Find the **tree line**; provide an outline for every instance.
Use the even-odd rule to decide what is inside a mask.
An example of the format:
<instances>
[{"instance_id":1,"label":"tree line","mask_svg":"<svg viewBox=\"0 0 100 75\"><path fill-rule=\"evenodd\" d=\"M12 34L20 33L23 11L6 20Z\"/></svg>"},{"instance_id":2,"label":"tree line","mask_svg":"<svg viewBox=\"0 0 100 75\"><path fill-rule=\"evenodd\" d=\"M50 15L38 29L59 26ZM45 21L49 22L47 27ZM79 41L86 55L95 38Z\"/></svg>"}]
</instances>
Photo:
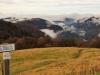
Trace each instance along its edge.
<instances>
[{"instance_id":1,"label":"tree line","mask_svg":"<svg viewBox=\"0 0 100 75\"><path fill-rule=\"evenodd\" d=\"M0 39L0 43L15 43L16 49L17 50L23 49L34 48L39 48L54 47L83 47L96 48L100 48L100 38L98 37L93 38L95 39L83 40L81 39L77 40L79 39L70 38L66 38L60 39L62 38L57 38L53 39L48 37L47 38L43 37L36 38L28 37L21 37L23 38L13 37L15 38L10 38L6 40L2 39Z\"/></svg>"}]
</instances>

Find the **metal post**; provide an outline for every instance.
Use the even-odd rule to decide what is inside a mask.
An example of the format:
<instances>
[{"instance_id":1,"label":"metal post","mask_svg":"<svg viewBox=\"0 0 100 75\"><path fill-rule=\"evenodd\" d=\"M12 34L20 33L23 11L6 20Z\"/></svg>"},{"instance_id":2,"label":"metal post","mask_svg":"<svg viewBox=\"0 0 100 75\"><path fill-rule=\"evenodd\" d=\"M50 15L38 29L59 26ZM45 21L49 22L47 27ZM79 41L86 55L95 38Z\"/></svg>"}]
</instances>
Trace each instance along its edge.
<instances>
[{"instance_id":1,"label":"metal post","mask_svg":"<svg viewBox=\"0 0 100 75\"><path fill-rule=\"evenodd\" d=\"M9 62L10 64L9 59L5 59L4 61L5 69L5 75L10 75L10 72L9 67L10 66Z\"/></svg>"}]
</instances>

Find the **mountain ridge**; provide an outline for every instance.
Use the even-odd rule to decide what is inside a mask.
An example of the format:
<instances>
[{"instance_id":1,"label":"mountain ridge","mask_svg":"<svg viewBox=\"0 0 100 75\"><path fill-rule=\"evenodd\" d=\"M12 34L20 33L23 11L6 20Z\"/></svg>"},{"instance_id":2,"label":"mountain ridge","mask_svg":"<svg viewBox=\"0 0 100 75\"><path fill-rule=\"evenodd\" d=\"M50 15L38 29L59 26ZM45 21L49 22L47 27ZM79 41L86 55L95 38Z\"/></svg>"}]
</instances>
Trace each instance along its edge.
<instances>
[{"instance_id":1,"label":"mountain ridge","mask_svg":"<svg viewBox=\"0 0 100 75\"><path fill-rule=\"evenodd\" d=\"M90 17L86 17L78 19L67 17L65 17L62 21L58 20L54 20L53 22L55 23L52 23L45 19L39 18L33 18L29 19L27 18L23 18L23 20L17 19L16 25L19 24L30 25L35 27L41 31L41 29L44 30L42 29L52 30L55 32L52 32L57 35L55 38L57 37L59 38L63 37L61 38L68 38L70 34L72 37L70 37L71 38L86 39L92 38L92 40L95 36L99 36L100 32L100 17L96 17L92 16ZM49 33L48 35L51 34L53 33ZM45 30L44 33L46 33ZM16 19L15 17L14 19Z\"/></svg>"}]
</instances>

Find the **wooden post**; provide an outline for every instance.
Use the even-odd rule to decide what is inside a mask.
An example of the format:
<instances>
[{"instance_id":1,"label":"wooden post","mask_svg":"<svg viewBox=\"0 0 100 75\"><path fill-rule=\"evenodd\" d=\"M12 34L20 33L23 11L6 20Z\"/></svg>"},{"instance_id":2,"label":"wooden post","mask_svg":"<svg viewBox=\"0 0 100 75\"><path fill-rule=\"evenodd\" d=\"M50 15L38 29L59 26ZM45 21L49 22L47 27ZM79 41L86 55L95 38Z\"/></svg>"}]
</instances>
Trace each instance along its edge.
<instances>
[{"instance_id":1,"label":"wooden post","mask_svg":"<svg viewBox=\"0 0 100 75\"><path fill-rule=\"evenodd\" d=\"M9 59L5 59L4 62L5 71L5 75L10 75L10 71L9 68L10 64L9 63Z\"/></svg>"},{"instance_id":2,"label":"wooden post","mask_svg":"<svg viewBox=\"0 0 100 75\"><path fill-rule=\"evenodd\" d=\"M2 68L2 73L4 73L2 75L4 74L4 75L10 75L10 62L9 60L11 57L10 53L11 51L15 50L15 44L2 44L2 45L0 45L0 52L2 52L3 53L3 60L4 60L4 69ZM4 70L4 71L3 71Z\"/></svg>"}]
</instances>

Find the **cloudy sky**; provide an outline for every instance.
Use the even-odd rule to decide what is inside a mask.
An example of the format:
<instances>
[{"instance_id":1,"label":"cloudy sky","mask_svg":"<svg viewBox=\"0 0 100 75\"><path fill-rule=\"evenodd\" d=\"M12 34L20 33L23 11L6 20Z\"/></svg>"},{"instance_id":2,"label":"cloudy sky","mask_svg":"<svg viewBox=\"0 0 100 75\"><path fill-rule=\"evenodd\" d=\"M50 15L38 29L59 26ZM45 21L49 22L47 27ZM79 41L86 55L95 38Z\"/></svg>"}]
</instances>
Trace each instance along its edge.
<instances>
[{"instance_id":1,"label":"cloudy sky","mask_svg":"<svg viewBox=\"0 0 100 75\"><path fill-rule=\"evenodd\" d=\"M0 0L0 14L3 14L1 15L6 14L40 14L55 15L67 14L76 13L84 14L88 13L95 14L100 14L100 0Z\"/></svg>"}]
</instances>

